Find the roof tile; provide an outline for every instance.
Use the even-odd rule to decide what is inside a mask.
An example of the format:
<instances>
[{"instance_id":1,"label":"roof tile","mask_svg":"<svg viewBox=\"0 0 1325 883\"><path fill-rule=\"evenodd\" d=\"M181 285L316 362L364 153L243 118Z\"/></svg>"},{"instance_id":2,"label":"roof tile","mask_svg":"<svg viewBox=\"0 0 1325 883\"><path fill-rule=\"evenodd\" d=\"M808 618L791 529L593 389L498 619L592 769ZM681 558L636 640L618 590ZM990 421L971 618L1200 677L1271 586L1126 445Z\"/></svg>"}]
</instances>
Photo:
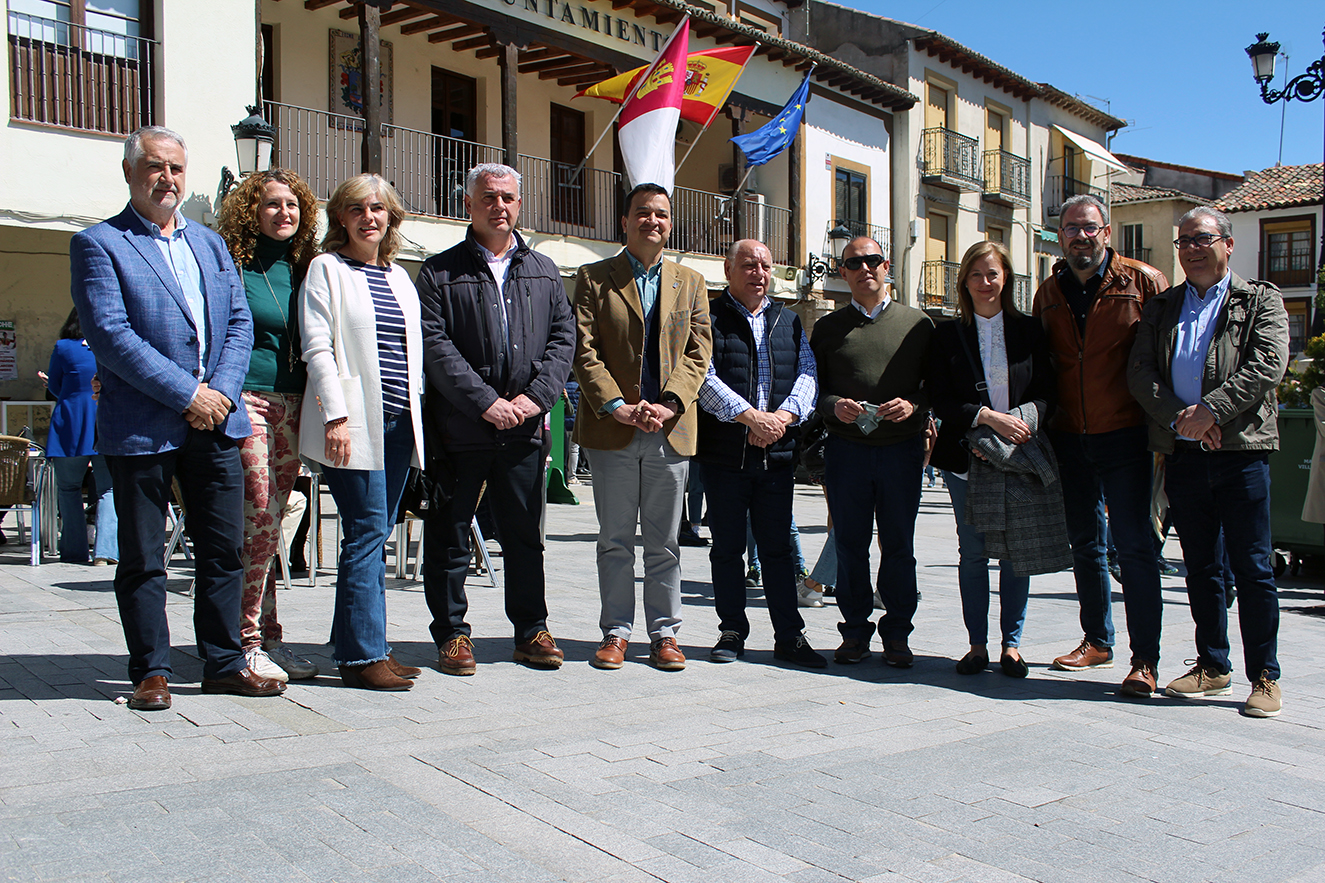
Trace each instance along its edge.
<instances>
[{"instance_id":1,"label":"roof tile","mask_svg":"<svg viewBox=\"0 0 1325 883\"><path fill-rule=\"evenodd\" d=\"M1227 212L1249 211L1296 207L1322 203L1322 190L1325 185L1325 164L1317 163L1297 166L1277 166L1257 172L1249 172L1245 182L1227 193L1215 203L1216 207Z\"/></svg>"}]
</instances>

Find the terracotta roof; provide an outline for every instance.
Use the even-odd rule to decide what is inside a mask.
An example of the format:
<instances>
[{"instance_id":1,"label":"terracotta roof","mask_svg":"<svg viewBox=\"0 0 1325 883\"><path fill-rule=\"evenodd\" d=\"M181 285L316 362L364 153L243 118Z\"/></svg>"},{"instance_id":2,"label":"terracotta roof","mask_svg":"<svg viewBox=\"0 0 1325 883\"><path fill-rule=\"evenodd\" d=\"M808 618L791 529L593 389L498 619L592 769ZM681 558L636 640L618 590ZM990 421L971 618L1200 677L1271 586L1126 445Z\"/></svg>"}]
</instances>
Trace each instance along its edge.
<instances>
[{"instance_id":1,"label":"terracotta roof","mask_svg":"<svg viewBox=\"0 0 1325 883\"><path fill-rule=\"evenodd\" d=\"M1245 182L1224 195L1214 204L1221 210L1230 212L1288 208L1322 203L1322 189L1325 184L1325 164L1317 163L1297 166L1279 166L1248 174Z\"/></svg>"},{"instance_id":2,"label":"terracotta roof","mask_svg":"<svg viewBox=\"0 0 1325 883\"><path fill-rule=\"evenodd\" d=\"M1111 187L1112 204L1116 205L1173 199L1177 199L1199 204L1204 202L1202 198L1175 189L1142 185L1135 185L1118 182L1112 182Z\"/></svg>"}]
</instances>

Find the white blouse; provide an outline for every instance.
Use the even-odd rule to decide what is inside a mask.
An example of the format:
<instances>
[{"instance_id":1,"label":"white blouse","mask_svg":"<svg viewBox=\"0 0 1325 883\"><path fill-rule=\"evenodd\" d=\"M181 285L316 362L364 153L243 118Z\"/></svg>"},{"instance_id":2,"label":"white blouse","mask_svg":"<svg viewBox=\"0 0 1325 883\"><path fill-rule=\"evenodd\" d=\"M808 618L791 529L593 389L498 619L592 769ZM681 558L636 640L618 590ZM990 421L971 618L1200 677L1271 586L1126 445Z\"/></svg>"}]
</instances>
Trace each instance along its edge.
<instances>
[{"instance_id":1,"label":"white blouse","mask_svg":"<svg viewBox=\"0 0 1325 883\"><path fill-rule=\"evenodd\" d=\"M1001 311L991 318L985 318L978 315L974 317L978 334L979 348L991 409L1003 413L1009 412L1009 376L1004 331L1003 315Z\"/></svg>"}]
</instances>

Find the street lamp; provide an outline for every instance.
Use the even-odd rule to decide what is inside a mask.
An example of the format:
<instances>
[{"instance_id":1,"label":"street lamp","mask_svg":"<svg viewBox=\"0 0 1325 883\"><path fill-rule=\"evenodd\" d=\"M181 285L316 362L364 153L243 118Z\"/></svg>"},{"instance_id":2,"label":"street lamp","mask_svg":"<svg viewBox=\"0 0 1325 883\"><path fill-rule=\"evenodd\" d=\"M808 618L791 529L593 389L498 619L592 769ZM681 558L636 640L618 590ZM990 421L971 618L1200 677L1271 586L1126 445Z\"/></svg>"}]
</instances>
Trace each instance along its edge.
<instances>
[{"instance_id":1,"label":"street lamp","mask_svg":"<svg viewBox=\"0 0 1325 883\"><path fill-rule=\"evenodd\" d=\"M262 117L258 106L246 106L250 116L231 126L237 153L237 164L240 179L257 171L264 171L270 168L275 132L274 128ZM227 168L223 166L220 193L222 201L237 181L236 176Z\"/></svg>"},{"instance_id":2,"label":"street lamp","mask_svg":"<svg viewBox=\"0 0 1325 883\"><path fill-rule=\"evenodd\" d=\"M835 270L840 264L842 255L847 244L855 237L850 229L843 222L839 221L836 225L827 235L830 241Z\"/></svg>"},{"instance_id":3,"label":"street lamp","mask_svg":"<svg viewBox=\"0 0 1325 883\"><path fill-rule=\"evenodd\" d=\"M256 171L264 171L269 168L276 130L260 115L260 108L256 106L246 106L250 116L231 127L236 146L239 175L243 177Z\"/></svg>"},{"instance_id":4,"label":"street lamp","mask_svg":"<svg viewBox=\"0 0 1325 883\"><path fill-rule=\"evenodd\" d=\"M1304 73L1288 81L1282 90L1274 91L1269 88L1275 73L1275 62L1279 47L1278 43L1268 42L1268 33L1257 33L1257 42L1244 50L1252 61L1254 78L1259 85L1263 101L1268 104L1295 99L1308 103L1325 93L1325 56L1313 62ZM1316 269L1318 288L1315 307L1318 312L1325 306L1325 283L1321 283L1322 273L1325 268L1325 223L1322 223L1320 252ZM1321 202L1325 208L1325 193Z\"/></svg>"}]
</instances>

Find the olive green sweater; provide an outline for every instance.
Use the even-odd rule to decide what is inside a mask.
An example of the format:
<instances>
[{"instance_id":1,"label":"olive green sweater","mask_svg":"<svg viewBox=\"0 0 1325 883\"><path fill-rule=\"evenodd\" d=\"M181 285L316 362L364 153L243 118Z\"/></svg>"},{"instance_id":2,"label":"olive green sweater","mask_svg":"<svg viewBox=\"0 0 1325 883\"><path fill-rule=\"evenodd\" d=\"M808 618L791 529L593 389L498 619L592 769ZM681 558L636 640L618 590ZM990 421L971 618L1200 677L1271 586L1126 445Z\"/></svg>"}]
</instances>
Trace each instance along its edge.
<instances>
[{"instance_id":1,"label":"olive green sweater","mask_svg":"<svg viewBox=\"0 0 1325 883\"><path fill-rule=\"evenodd\" d=\"M298 332L297 281L293 277L292 267L287 258L288 245L260 234L255 246L253 262L243 268L242 276L254 324L254 346L243 390L301 395L305 390L306 374Z\"/></svg>"},{"instance_id":2,"label":"olive green sweater","mask_svg":"<svg viewBox=\"0 0 1325 883\"><path fill-rule=\"evenodd\" d=\"M922 387L928 351L934 328L933 322L923 311L901 304L894 300L872 321L851 303L816 322L811 339L811 346L816 359L819 388L818 407L830 432L843 437L873 445L893 444L914 437L924 429L929 408L928 398ZM899 397L907 399L916 407L912 416L901 423L883 422L867 436L854 424L844 424L834 416L834 405L841 397L878 405Z\"/></svg>"}]
</instances>

